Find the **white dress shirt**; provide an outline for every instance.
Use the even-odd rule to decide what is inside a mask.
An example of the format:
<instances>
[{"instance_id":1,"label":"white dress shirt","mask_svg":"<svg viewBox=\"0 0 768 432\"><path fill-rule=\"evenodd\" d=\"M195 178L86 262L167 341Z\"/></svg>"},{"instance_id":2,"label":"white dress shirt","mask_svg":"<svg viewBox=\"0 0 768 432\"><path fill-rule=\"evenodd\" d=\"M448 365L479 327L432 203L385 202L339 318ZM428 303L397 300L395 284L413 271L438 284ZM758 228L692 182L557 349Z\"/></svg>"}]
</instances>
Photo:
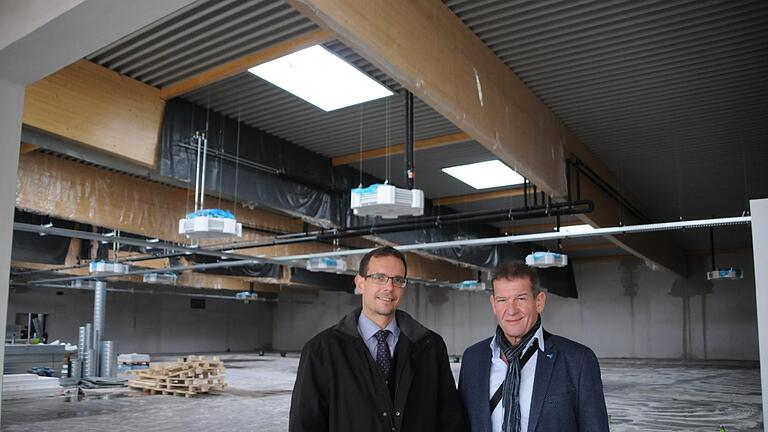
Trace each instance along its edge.
<instances>
[{"instance_id":1,"label":"white dress shirt","mask_svg":"<svg viewBox=\"0 0 768 432\"><path fill-rule=\"evenodd\" d=\"M521 374L519 399L521 415L521 431L527 431L529 419L531 400L534 382L537 359L540 351L544 351L543 331L541 325L523 351L524 354L535 339L538 339L539 349L529 360L522 369ZM490 400L500 385L504 382L507 372L507 364L500 358L501 352L495 337L490 342L491 352L491 364L488 400ZM500 432L502 428L504 410L500 401L491 415L491 432Z\"/></svg>"}]
</instances>

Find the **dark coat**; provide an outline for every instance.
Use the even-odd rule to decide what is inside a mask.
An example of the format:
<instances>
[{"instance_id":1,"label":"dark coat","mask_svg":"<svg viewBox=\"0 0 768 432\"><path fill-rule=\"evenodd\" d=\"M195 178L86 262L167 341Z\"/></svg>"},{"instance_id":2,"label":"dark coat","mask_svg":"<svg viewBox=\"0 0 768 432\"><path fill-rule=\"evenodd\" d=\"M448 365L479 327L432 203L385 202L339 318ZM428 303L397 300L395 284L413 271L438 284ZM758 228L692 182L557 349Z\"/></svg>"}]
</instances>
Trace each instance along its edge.
<instances>
[{"instance_id":1,"label":"dark coat","mask_svg":"<svg viewBox=\"0 0 768 432\"><path fill-rule=\"evenodd\" d=\"M609 432L608 420L599 366L596 356L588 347L567 339L544 332L544 353L539 352L536 367L529 419L528 432ZM489 396L489 382L491 362L491 352L490 343L492 338L488 338L468 348L464 353L459 382L459 390L466 408L471 432L491 432Z\"/></svg>"},{"instance_id":2,"label":"dark coat","mask_svg":"<svg viewBox=\"0 0 768 432\"><path fill-rule=\"evenodd\" d=\"M358 308L343 318L337 325L322 332L309 341L303 349L291 401L289 432L322 431L349 432L443 432L466 431L463 409L449 365L445 343L440 336L424 327L403 311L397 311L396 318L401 332L395 351L395 389L393 398L383 376L358 332L358 317L362 310Z\"/></svg>"}]
</instances>

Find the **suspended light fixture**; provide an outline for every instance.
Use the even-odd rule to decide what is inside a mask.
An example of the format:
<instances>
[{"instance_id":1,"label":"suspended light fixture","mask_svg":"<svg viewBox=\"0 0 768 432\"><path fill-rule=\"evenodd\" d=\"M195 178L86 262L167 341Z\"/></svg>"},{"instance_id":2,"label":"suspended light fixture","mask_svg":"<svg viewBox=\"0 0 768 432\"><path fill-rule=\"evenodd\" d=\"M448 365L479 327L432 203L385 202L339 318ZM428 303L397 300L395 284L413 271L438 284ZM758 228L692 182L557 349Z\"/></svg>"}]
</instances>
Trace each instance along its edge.
<instances>
[{"instance_id":1,"label":"suspended light fixture","mask_svg":"<svg viewBox=\"0 0 768 432\"><path fill-rule=\"evenodd\" d=\"M170 272L158 272L156 273L147 273L143 275L143 282L146 283L170 284L174 284L177 282L178 276L176 273Z\"/></svg>"},{"instance_id":2,"label":"suspended light fixture","mask_svg":"<svg viewBox=\"0 0 768 432\"><path fill-rule=\"evenodd\" d=\"M380 216L387 219L392 219L402 216L418 216L423 215L424 209L424 194L422 190L416 189L411 190L398 188L394 186L386 184L374 184L365 188L360 187L351 190L351 207L355 215L360 216Z\"/></svg>"},{"instance_id":3,"label":"suspended light fixture","mask_svg":"<svg viewBox=\"0 0 768 432\"><path fill-rule=\"evenodd\" d=\"M486 290L486 283L472 280L467 280L461 282L457 284L456 288L461 291L477 292L481 292Z\"/></svg>"},{"instance_id":4,"label":"suspended light fixture","mask_svg":"<svg viewBox=\"0 0 768 432\"><path fill-rule=\"evenodd\" d=\"M539 268L564 267L568 265L568 256L565 254L550 252L535 252L526 256L525 263L529 266Z\"/></svg>"},{"instance_id":5,"label":"suspended light fixture","mask_svg":"<svg viewBox=\"0 0 768 432\"><path fill-rule=\"evenodd\" d=\"M734 267L726 268L716 268L715 261L714 234L713 227L710 226L710 236L711 258L711 270L706 273L708 280L738 280L743 278L743 274L742 270Z\"/></svg>"},{"instance_id":6,"label":"suspended light fixture","mask_svg":"<svg viewBox=\"0 0 768 432\"><path fill-rule=\"evenodd\" d=\"M188 238L205 238L242 237L242 224L237 221L231 212L219 209L204 209L205 180L207 151L207 138L205 134L196 132L192 139L197 145L197 160L195 180L195 208L193 212L186 215L186 217L179 220L179 234L183 234Z\"/></svg>"},{"instance_id":7,"label":"suspended light fixture","mask_svg":"<svg viewBox=\"0 0 768 432\"><path fill-rule=\"evenodd\" d=\"M325 272L344 273L347 269L347 262L341 259L328 257L324 257L322 258L315 258L307 260L306 267L308 271L316 272L321 271Z\"/></svg>"}]
</instances>

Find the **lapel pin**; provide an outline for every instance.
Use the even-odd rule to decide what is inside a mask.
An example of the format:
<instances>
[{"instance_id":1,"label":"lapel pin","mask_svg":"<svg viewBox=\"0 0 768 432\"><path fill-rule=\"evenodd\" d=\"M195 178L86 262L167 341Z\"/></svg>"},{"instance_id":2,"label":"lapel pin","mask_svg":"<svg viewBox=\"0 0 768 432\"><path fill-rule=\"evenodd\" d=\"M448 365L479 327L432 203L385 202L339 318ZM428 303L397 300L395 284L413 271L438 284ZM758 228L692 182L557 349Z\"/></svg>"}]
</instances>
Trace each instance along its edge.
<instances>
[{"instance_id":1,"label":"lapel pin","mask_svg":"<svg viewBox=\"0 0 768 432\"><path fill-rule=\"evenodd\" d=\"M553 356L553 354L549 353L551 354L546 354L547 358L551 359Z\"/></svg>"}]
</instances>

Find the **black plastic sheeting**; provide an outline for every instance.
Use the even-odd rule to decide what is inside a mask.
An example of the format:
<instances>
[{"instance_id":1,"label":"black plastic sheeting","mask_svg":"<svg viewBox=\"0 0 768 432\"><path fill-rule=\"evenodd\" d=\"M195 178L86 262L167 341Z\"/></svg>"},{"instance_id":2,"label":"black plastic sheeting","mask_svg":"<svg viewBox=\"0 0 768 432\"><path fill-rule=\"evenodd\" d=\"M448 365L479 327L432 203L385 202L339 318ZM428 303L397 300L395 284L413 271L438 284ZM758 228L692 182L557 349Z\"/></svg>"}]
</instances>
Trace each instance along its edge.
<instances>
[{"instance_id":1,"label":"black plastic sheeting","mask_svg":"<svg viewBox=\"0 0 768 432\"><path fill-rule=\"evenodd\" d=\"M220 275L271 278L280 278L282 275L282 266L273 264L256 264L245 266L239 266L228 268L200 269L195 271L197 272ZM223 261L211 256L194 254L192 255L184 255L187 260L197 264L212 263ZM180 261L178 263L174 265L180 265Z\"/></svg>"},{"instance_id":2,"label":"black plastic sheeting","mask_svg":"<svg viewBox=\"0 0 768 432\"><path fill-rule=\"evenodd\" d=\"M69 248L71 242L70 238L49 235L41 236L39 234L19 231L14 231L13 235L11 260L47 264L64 264L66 259ZM15 222L40 225L50 223L54 223L55 226L65 228L74 228L74 223L68 221L64 221L17 210L16 209L14 219Z\"/></svg>"},{"instance_id":3,"label":"black plastic sheeting","mask_svg":"<svg viewBox=\"0 0 768 432\"><path fill-rule=\"evenodd\" d=\"M218 196L250 205L267 207L298 216L307 216L328 227L359 226L372 223L375 219L355 217L349 208L350 190L360 184L360 172L348 166L334 167L331 160L287 141L181 99L173 99L167 103L160 138L158 165L158 175L186 183L194 189L196 158L196 150L189 148L193 134L197 131L207 131L209 150L222 152L229 155L239 155L241 162L237 164L208 154L205 187L208 194L206 207L216 207L211 197ZM486 225L467 224L459 226L376 235L383 239L402 244L454 240L461 238L476 238L499 234ZM485 267L493 266L499 261L495 247L473 247L436 250L431 253ZM382 181L366 174L362 179L364 185ZM259 169L248 162L272 168Z\"/></svg>"},{"instance_id":4,"label":"black plastic sheeting","mask_svg":"<svg viewBox=\"0 0 768 432\"><path fill-rule=\"evenodd\" d=\"M340 291L350 293L354 293L355 288L354 277L350 275L339 274L323 272L311 272L307 270L299 268L291 268L291 282L314 287L319 287L324 289Z\"/></svg>"},{"instance_id":5,"label":"black plastic sheeting","mask_svg":"<svg viewBox=\"0 0 768 432\"><path fill-rule=\"evenodd\" d=\"M569 265L562 268L541 268L537 269L541 287L546 288L548 292L566 298L578 298L578 292L573 271L573 262L569 260ZM521 243L517 244L510 244L499 246L500 257L504 261L520 260L524 262L526 256L534 251L547 249L537 246L532 243Z\"/></svg>"},{"instance_id":6,"label":"black plastic sheeting","mask_svg":"<svg viewBox=\"0 0 768 432\"><path fill-rule=\"evenodd\" d=\"M191 144L191 138L196 131L207 132L209 150L239 157L244 163L240 164L209 155L207 159L205 189L211 197L216 195L246 203L252 203L311 217L337 225L345 211L342 199L344 189L333 187L336 183L331 161L315 153L264 132L182 100L174 99L167 103L160 137L158 174L185 182L194 188L196 161L196 149L184 147ZM279 175L247 165L247 160L280 171ZM208 207L215 207L209 201Z\"/></svg>"}]
</instances>

